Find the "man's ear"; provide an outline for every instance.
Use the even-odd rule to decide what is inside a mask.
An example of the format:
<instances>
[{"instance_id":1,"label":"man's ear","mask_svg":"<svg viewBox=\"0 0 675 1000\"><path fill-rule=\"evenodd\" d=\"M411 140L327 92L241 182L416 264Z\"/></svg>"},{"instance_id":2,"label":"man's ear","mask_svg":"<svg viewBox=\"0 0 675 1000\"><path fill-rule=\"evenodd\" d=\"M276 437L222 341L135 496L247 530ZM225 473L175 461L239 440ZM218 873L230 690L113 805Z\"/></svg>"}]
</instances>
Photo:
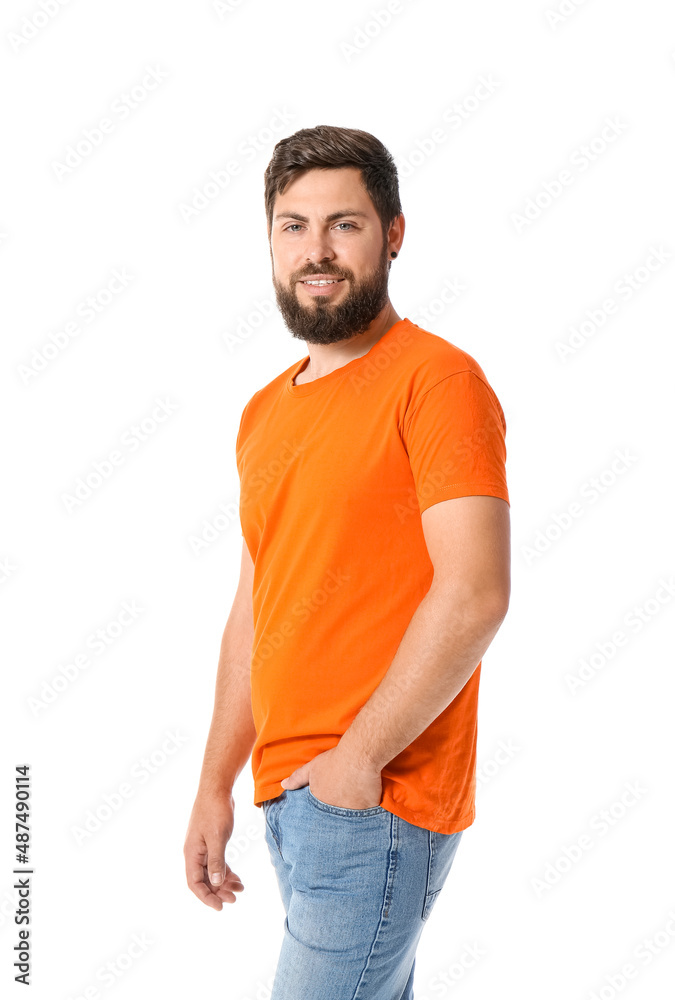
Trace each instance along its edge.
<instances>
[{"instance_id":1,"label":"man's ear","mask_svg":"<svg viewBox=\"0 0 675 1000\"><path fill-rule=\"evenodd\" d=\"M398 245L400 252L400 246L402 242L405 230L405 219L402 211L389 225L388 234L388 242Z\"/></svg>"}]
</instances>

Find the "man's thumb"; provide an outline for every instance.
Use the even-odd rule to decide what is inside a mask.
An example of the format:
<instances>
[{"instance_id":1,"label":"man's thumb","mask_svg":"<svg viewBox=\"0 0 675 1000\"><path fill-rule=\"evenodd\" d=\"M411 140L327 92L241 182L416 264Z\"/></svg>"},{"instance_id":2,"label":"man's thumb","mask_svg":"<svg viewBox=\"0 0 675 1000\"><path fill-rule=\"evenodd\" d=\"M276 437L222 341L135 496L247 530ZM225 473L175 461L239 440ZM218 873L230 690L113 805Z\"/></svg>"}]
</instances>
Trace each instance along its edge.
<instances>
[{"instance_id":1,"label":"man's thumb","mask_svg":"<svg viewBox=\"0 0 675 1000\"><path fill-rule=\"evenodd\" d=\"M224 852L217 854L209 854L207 866L208 870L209 879L212 885L221 885L224 879L225 869Z\"/></svg>"},{"instance_id":2,"label":"man's thumb","mask_svg":"<svg viewBox=\"0 0 675 1000\"><path fill-rule=\"evenodd\" d=\"M305 764L303 766L297 769L290 775L283 779L280 783L283 788L291 790L302 786L302 785L307 783L305 779Z\"/></svg>"}]
</instances>

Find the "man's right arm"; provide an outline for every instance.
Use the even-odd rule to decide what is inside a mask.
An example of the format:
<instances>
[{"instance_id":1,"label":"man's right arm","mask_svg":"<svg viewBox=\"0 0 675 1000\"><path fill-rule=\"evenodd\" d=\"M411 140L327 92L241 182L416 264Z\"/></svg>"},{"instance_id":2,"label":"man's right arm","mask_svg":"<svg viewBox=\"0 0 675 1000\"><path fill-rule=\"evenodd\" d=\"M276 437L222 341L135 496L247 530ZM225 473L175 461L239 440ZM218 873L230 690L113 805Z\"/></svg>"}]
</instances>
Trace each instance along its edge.
<instances>
[{"instance_id":1,"label":"man's right arm","mask_svg":"<svg viewBox=\"0 0 675 1000\"><path fill-rule=\"evenodd\" d=\"M184 845L186 872L189 887L204 903L218 910L222 909L222 902L235 902L234 893L243 890L243 885L224 860L225 847L232 834L234 815L233 785L250 756L256 737L251 705L250 669L253 639L253 615L252 602L253 564L245 540L243 544L239 583L222 638L217 674L213 714L205 749L201 775Z\"/></svg>"}]
</instances>

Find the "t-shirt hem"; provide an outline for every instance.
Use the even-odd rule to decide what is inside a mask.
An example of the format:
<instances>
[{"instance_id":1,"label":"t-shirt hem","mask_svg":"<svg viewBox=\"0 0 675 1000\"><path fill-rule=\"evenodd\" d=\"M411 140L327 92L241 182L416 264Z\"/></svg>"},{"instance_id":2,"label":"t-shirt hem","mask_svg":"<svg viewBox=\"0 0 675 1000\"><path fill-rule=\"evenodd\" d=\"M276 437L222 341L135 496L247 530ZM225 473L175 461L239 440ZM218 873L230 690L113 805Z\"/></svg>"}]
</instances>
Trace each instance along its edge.
<instances>
[{"instance_id":1,"label":"t-shirt hem","mask_svg":"<svg viewBox=\"0 0 675 1000\"><path fill-rule=\"evenodd\" d=\"M383 808L413 825L444 834L448 835L460 832L469 827L475 821L475 808L457 819L445 821L432 821L422 816L417 812L408 809L400 803L391 801L385 794L381 803Z\"/></svg>"},{"instance_id":2,"label":"t-shirt hem","mask_svg":"<svg viewBox=\"0 0 675 1000\"><path fill-rule=\"evenodd\" d=\"M284 791L279 782L273 783L275 784L263 786L255 791L254 796L254 806L261 807L264 802L277 797Z\"/></svg>"},{"instance_id":3,"label":"t-shirt hem","mask_svg":"<svg viewBox=\"0 0 675 1000\"><path fill-rule=\"evenodd\" d=\"M475 805L467 812L458 818L445 821L430 820L419 813L391 799L385 791L380 805L387 811L413 825L439 833L448 835L463 831L473 824L475 820ZM263 803L279 796L284 790L278 782L272 785L264 786L254 794L254 805L261 808Z\"/></svg>"}]
</instances>

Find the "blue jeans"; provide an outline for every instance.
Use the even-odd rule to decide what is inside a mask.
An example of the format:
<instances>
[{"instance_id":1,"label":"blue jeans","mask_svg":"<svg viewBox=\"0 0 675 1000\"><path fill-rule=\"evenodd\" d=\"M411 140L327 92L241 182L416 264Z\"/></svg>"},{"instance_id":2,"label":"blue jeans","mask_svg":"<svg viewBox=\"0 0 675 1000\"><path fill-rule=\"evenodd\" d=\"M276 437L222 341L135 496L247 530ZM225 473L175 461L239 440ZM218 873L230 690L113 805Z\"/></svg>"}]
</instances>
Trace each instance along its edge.
<instances>
[{"instance_id":1,"label":"blue jeans","mask_svg":"<svg viewBox=\"0 0 675 1000\"><path fill-rule=\"evenodd\" d=\"M323 803L304 785L264 802L265 834L285 909L284 935L273 985L272 1000L412 1000L415 954L421 933L450 870L463 831L446 835L411 824L379 806L356 810Z\"/></svg>"}]
</instances>

